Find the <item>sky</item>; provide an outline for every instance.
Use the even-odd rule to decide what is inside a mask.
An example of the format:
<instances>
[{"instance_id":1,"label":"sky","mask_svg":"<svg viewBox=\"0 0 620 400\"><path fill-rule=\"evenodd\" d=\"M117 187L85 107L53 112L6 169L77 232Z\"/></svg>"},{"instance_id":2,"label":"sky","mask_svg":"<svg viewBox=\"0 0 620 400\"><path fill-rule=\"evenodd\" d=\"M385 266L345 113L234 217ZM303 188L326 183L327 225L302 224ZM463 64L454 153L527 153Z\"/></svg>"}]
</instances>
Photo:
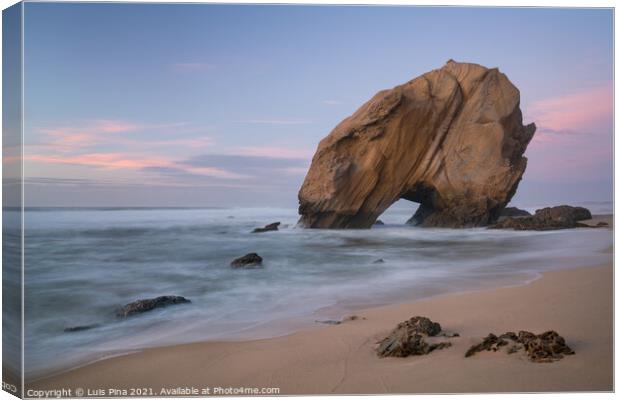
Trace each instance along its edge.
<instances>
[{"instance_id":1,"label":"sky","mask_svg":"<svg viewBox=\"0 0 620 400\"><path fill-rule=\"evenodd\" d=\"M380 89L390 88L443 65L449 58L499 68L520 89L524 123L535 122L539 128L527 151L528 167L513 205L547 205L585 201L608 201L612 200L613 148L613 10L607 9L492 8L349 6L270 6L183 4L115 4L25 3L24 110L26 204L36 206L262 206L297 207L297 193L319 141Z\"/></svg>"}]
</instances>

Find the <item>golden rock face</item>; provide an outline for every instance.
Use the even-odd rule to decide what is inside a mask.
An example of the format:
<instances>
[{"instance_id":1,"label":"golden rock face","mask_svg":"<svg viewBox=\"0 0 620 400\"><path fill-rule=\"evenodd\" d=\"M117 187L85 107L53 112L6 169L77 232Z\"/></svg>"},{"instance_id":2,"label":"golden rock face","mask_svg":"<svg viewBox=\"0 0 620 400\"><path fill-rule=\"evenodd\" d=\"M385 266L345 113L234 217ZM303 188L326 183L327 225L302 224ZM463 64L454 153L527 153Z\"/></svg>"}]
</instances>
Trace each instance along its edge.
<instances>
[{"instance_id":1,"label":"golden rock face","mask_svg":"<svg viewBox=\"0 0 620 400\"><path fill-rule=\"evenodd\" d=\"M519 91L497 68L489 69L476 64L458 63L450 60L442 67L389 90L379 92L352 115L341 122L319 145L299 194L300 225L311 228L370 228L378 216L396 201L402 198L420 203L421 207L410 222L425 226L462 227L479 226L494 222L514 194L526 167L527 159L522 156L536 129L534 123L523 127Z\"/></svg>"}]
</instances>

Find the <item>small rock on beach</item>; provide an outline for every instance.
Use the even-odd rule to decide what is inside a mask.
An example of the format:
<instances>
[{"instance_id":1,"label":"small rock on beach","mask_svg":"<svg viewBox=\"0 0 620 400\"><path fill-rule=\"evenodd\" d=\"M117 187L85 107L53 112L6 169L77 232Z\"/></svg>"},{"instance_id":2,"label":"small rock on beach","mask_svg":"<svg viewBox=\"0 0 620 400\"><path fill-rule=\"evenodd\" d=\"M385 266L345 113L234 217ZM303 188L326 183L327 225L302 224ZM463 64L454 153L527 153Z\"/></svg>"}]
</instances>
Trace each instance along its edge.
<instances>
[{"instance_id":1,"label":"small rock on beach","mask_svg":"<svg viewBox=\"0 0 620 400\"><path fill-rule=\"evenodd\" d=\"M479 352L484 351L497 351L502 347L510 345L507 349L507 354L512 354L521 350L525 351L530 361L540 363L557 361L561 359L566 355L571 355L575 353L570 347L566 345L564 338L554 331L547 331L539 335L526 331L521 331L517 334L511 332L507 332L499 336L492 333L485 337L482 342L473 346L466 352L465 357L470 357Z\"/></svg>"},{"instance_id":2,"label":"small rock on beach","mask_svg":"<svg viewBox=\"0 0 620 400\"><path fill-rule=\"evenodd\" d=\"M424 355L436 350L446 348L451 346L451 342L433 342L429 343L426 339L439 335L442 329L440 324L432 321L428 317L417 316L398 324L396 328L385 338L379 344L377 351L378 357L406 357L412 355Z\"/></svg>"}]
</instances>

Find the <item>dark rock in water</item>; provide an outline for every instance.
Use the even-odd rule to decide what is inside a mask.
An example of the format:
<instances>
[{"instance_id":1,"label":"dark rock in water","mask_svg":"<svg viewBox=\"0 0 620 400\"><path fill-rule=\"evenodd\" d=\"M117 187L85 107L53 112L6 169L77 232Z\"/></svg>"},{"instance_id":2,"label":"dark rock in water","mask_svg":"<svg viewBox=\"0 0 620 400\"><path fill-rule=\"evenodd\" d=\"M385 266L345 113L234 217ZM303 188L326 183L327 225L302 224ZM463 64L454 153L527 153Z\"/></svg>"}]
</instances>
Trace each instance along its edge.
<instances>
[{"instance_id":1,"label":"dark rock in water","mask_svg":"<svg viewBox=\"0 0 620 400\"><path fill-rule=\"evenodd\" d=\"M265 226L262 228L256 228L251 232L254 233L259 233L271 231L276 231L278 230L278 226L282 223L278 222L274 222Z\"/></svg>"},{"instance_id":2,"label":"dark rock in water","mask_svg":"<svg viewBox=\"0 0 620 400\"><path fill-rule=\"evenodd\" d=\"M373 264L378 264L386 262L383 260L385 259L379 258L381 259L378 259L374 261L373 260Z\"/></svg>"},{"instance_id":3,"label":"dark rock in water","mask_svg":"<svg viewBox=\"0 0 620 400\"><path fill-rule=\"evenodd\" d=\"M94 324L92 325L84 325L80 326L68 327L64 329L64 332L76 332L88 330L98 327L100 326L98 324Z\"/></svg>"},{"instance_id":4,"label":"dark rock in water","mask_svg":"<svg viewBox=\"0 0 620 400\"><path fill-rule=\"evenodd\" d=\"M422 355L427 354L435 350L445 348L451 346L450 342L428 343L425 338L438 335L441 331L441 325L436 323L425 317L416 316L399 324L389 335L380 342L376 352L379 357L406 357L412 355Z\"/></svg>"},{"instance_id":5,"label":"dark rock in water","mask_svg":"<svg viewBox=\"0 0 620 400\"><path fill-rule=\"evenodd\" d=\"M160 296L160 297L149 299L144 299L133 302L126 305L117 311L116 315L119 317L127 317L135 314L142 313L158 308L164 307L177 304L189 303L192 301L180 296Z\"/></svg>"},{"instance_id":6,"label":"dark rock in water","mask_svg":"<svg viewBox=\"0 0 620 400\"><path fill-rule=\"evenodd\" d=\"M489 227L491 229L537 230L546 230L567 229L579 227L584 227L585 225L578 222L579 221L592 218L590 211L582 207L563 206L549 207L537 210L533 216L525 217L508 217Z\"/></svg>"},{"instance_id":7,"label":"dark rock in water","mask_svg":"<svg viewBox=\"0 0 620 400\"><path fill-rule=\"evenodd\" d=\"M607 227L610 225L607 222L601 221L596 224L596 227Z\"/></svg>"},{"instance_id":8,"label":"dark rock in water","mask_svg":"<svg viewBox=\"0 0 620 400\"><path fill-rule=\"evenodd\" d=\"M235 259L229 264L233 268L249 268L261 266L263 259L258 254L254 253L250 253Z\"/></svg>"},{"instance_id":9,"label":"dark rock in water","mask_svg":"<svg viewBox=\"0 0 620 400\"><path fill-rule=\"evenodd\" d=\"M375 221L374 225L380 226L385 225L383 221L379 219Z\"/></svg>"},{"instance_id":10,"label":"dark rock in water","mask_svg":"<svg viewBox=\"0 0 620 400\"><path fill-rule=\"evenodd\" d=\"M339 325L345 322L361 320L365 320L366 318L355 315L345 316L342 320L315 320L315 323L320 323L330 325Z\"/></svg>"},{"instance_id":11,"label":"dark rock in water","mask_svg":"<svg viewBox=\"0 0 620 400\"><path fill-rule=\"evenodd\" d=\"M516 207L507 207L502 210L500 214L500 218L505 217L516 217L531 216L532 214L525 210L520 209Z\"/></svg>"},{"instance_id":12,"label":"dark rock in water","mask_svg":"<svg viewBox=\"0 0 620 400\"><path fill-rule=\"evenodd\" d=\"M367 318L356 315L352 315L348 316L345 316L347 317L343 318L342 322L354 321L361 320L367 320L365 319Z\"/></svg>"},{"instance_id":13,"label":"dark rock in water","mask_svg":"<svg viewBox=\"0 0 620 400\"><path fill-rule=\"evenodd\" d=\"M334 320L315 320L315 323L320 323L330 325L338 325L342 323L342 321Z\"/></svg>"},{"instance_id":14,"label":"dark rock in water","mask_svg":"<svg viewBox=\"0 0 620 400\"><path fill-rule=\"evenodd\" d=\"M573 355L574 351L566 345L564 338L554 331L548 331L538 335L525 331L520 331L518 335L513 332L508 332L498 337L491 333L480 343L473 346L466 352L465 357L469 357L481 351L497 351L501 347L511 344L507 350L507 354L512 354L517 352L522 349L526 352L531 362L553 362L561 359L566 355Z\"/></svg>"}]
</instances>

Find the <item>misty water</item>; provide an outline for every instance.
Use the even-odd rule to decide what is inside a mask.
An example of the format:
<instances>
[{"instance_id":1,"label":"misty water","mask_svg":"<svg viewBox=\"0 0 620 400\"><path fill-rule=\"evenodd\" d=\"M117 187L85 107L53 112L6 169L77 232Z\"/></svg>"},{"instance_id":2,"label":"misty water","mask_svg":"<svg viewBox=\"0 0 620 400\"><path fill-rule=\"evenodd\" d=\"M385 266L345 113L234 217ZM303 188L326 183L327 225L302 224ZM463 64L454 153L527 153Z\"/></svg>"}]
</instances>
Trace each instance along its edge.
<instances>
[{"instance_id":1,"label":"misty water","mask_svg":"<svg viewBox=\"0 0 620 400\"><path fill-rule=\"evenodd\" d=\"M545 232L521 232L478 229L424 229L402 225L411 215L412 209L393 207L380 218L387 224L368 230L308 230L295 227L298 217L295 209L256 208L200 209L30 209L25 215L25 368L27 377L33 378L98 359L146 347L206 340L234 340L282 335L324 319L339 319L359 308L493 286L521 284L536 278L541 271L602 263L611 257L604 252L612 245L612 231L608 229L579 229ZM191 303L163 308L121 320L115 316L116 309L132 301L161 295L179 295L190 299ZM230 260L250 252L256 252L264 258L264 268L251 270L230 269ZM251 234L251 229L276 221L283 222L278 232ZM76 332L63 332L66 327L97 325L93 329ZM611 204L603 204L600 212L610 212Z\"/></svg>"}]
</instances>

